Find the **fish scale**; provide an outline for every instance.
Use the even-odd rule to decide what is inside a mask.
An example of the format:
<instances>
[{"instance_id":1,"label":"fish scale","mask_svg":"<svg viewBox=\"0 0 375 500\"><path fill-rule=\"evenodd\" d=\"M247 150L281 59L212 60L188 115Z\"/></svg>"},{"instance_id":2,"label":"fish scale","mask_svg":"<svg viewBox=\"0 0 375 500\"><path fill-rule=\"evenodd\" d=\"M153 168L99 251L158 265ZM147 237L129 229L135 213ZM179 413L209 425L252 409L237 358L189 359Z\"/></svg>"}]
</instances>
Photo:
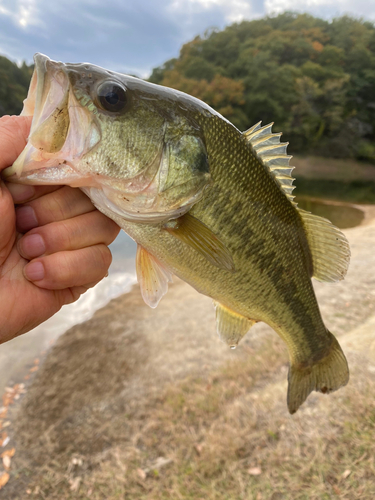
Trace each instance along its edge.
<instances>
[{"instance_id":1,"label":"fish scale","mask_svg":"<svg viewBox=\"0 0 375 500\"><path fill-rule=\"evenodd\" d=\"M349 376L346 359L336 339L324 326L310 277L325 281L336 281L344 277L349 263L350 250L345 236L328 221L299 209L293 199L293 180L285 143L280 142L281 133L272 134L272 124L261 126L260 122L243 133L206 104L186 94L87 64L64 64L51 61L39 53L35 58L35 71L23 114L34 114L31 129L32 138L14 165L5 171L11 181L41 184L64 183L79 187L89 196L96 207L122 227L138 244L136 265L142 296L148 305L155 308L167 289L173 273L214 300L218 335L231 347L235 347L255 322L263 321L272 327L286 343L290 359L287 402L290 413L294 413L313 390L327 394L346 384ZM54 111L52 100L58 100Z\"/></svg>"}]
</instances>

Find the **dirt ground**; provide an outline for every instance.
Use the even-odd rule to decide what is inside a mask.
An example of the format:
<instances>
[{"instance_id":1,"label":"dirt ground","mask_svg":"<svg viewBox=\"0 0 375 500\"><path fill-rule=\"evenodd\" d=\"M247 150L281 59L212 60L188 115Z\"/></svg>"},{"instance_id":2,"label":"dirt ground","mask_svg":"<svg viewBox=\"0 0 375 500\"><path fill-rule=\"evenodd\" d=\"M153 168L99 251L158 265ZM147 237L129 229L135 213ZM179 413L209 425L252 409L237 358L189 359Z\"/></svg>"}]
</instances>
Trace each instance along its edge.
<instances>
[{"instance_id":1,"label":"dirt ground","mask_svg":"<svg viewBox=\"0 0 375 500\"><path fill-rule=\"evenodd\" d=\"M374 393L375 349L375 211L373 207L361 207L367 212L362 226L345 231L353 250L350 268L346 280L334 285L315 283L315 288L327 328L338 336L351 367L351 380L348 386L329 396L313 394L294 417L286 409L286 380L288 367L286 350L274 332L264 324L255 325L236 350L231 350L219 341L215 331L214 311L211 300L177 279L156 310L149 309L142 301L138 286L97 312L90 321L73 327L60 338L46 356L31 383L26 382L25 392L8 412L10 441L2 449L16 449L8 468L9 480L0 493L0 499L14 500L37 499L211 499L215 500L256 499L375 498L374 442L375 418Z\"/></svg>"}]
</instances>

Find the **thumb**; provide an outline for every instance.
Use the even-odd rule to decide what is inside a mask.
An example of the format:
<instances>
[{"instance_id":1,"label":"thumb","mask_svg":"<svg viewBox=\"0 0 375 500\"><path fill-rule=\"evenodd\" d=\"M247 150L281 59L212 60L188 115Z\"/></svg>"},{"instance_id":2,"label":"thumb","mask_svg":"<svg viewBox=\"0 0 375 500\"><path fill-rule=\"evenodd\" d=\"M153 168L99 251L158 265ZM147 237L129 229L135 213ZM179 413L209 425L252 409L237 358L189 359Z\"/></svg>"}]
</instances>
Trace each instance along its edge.
<instances>
[{"instance_id":1,"label":"thumb","mask_svg":"<svg viewBox=\"0 0 375 500\"><path fill-rule=\"evenodd\" d=\"M32 117L20 116L4 116L0 118L0 172L14 162L25 146L30 128ZM14 203L8 190L0 178L0 267L4 263L10 253L14 243L16 235L15 222L15 214Z\"/></svg>"},{"instance_id":2,"label":"thumb","mask_svg":"<svg viewBox=\"0 0 375 500\"><path fill-rule=\"evenodd\" d=\"M2 266L10 253L14 243L16 235L16 220L13 200L9 192L4 183L0 180L0 266Z\"/></svg>"},{"instance_id":3,"label":"thumb","mask_svg":"<svg viewBox=\"0 0 375 500\"><path fill-rule=\"evenodd\" d=\"M5 168L11 166L20 154L26 145L27 139L30 129L32 117L30 116L9 116L7 115L0 118L0 172Z\"/></svg>"}]
</instances>

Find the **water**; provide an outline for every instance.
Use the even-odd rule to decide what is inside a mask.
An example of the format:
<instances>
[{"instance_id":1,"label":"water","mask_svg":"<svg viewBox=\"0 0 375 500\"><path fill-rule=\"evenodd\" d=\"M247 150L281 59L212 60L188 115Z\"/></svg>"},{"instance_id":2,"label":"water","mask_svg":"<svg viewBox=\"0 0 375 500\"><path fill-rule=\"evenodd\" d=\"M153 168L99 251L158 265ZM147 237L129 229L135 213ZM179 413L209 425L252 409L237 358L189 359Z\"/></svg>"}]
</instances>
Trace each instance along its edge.
<instances>
[{"instance_id":1,"label":"water","mask_svg":"<svg viewBox=\"0 0 375 500\"><path fill-rule=\"evenodd\" d=\"M332 202L304 197L295 197L299 207L316 215L327 218L336 226L342 229L352 228L359 225L364 218L364 212L357 208L346 204L342 204L338 202Z\"/></svg>"},{"instance_id":2,"label":"water","mask_svg":"<svg viewBox=\"0 0 375 500\"><path fill-rule=\"evenodd\" d=\"M109 272L110 275L114 273L121 272L130 273L135 276L135 267L136 243L123 231L121 231L116 239L110 246L110 251L111 249L113 260Z\"/></svg>"}]
</instances>

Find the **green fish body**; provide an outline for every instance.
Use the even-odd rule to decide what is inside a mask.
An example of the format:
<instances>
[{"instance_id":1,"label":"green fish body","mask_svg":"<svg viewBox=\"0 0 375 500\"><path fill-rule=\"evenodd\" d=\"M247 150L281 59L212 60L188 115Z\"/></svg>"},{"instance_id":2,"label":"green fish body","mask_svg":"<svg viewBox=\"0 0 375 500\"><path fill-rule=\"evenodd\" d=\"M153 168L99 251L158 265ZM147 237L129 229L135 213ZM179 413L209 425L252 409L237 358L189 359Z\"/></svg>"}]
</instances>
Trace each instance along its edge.
<instances>
[{"instance_id":1,"label":"green fish body","mask_svg":"<svg viewBox=\"0 0 375 500\"><path fill-rule=\"evenodd\" d=\"M34 117L28 146L8 173L16 182L68 184L81 187L101 211L114 220L137 242L137 273L144 299L153 308L166 292L173 273L215 301L218 334L224 342L234 348L254 323L262 321L271 326L286 343L290 358L288 408L293 414L313 389L327 394L346 384L349 376L346 359L337 341L323 323L310 277L323 281L336 281L345 277L350 255L348 244L343 234L328 221L299 209L293 201L291 170L285 144L280 143L280 134L272 134L271 125L261 128L260 123L243 133L201 101L179 92L106 71L91 65L64 65L37 54L36 71L24 109ZM48 77L52 72L61 85L58 89L50 85ZM52 95L56 103L46 109Z\"/></svg>"}]
</instances>

